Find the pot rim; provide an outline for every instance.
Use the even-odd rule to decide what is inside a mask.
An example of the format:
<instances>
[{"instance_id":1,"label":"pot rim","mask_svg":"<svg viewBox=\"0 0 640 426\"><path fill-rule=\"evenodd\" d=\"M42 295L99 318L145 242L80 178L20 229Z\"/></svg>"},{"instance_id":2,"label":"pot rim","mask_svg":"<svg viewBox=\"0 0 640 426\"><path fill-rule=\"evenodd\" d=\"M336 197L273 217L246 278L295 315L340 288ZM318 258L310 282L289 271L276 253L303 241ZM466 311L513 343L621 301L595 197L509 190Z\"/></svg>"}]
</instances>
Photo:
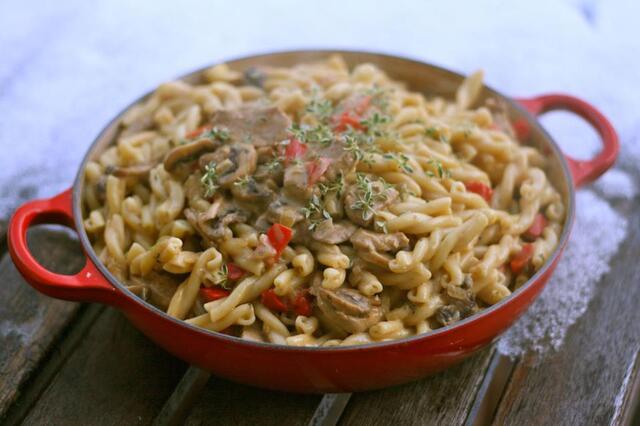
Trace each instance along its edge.
<instances>
[{"instance_id":1,"label":"pot rim","mask_svg":"<svg viewBox=\"0 0 640 426\"><path fill-rule=\"evenodd\" d=\"M510 97L485 84L485 88L492 94L506 101L509 107L516 110L540 131L554 155L560 162L563 177L567 185L568 192L567 197L568 202L562 232L557 245L542 267L523 284L510 295L499 302L455 323L421 334L394 340L356 345L324 347L304 347L252 341L201 328L170 316L165 312L135 295L111 273L99 259L92 246L83 225L81 202L81 190L86 164L89 160L95 146L109 129L119 121L124 113L154 92L155 88L136 99L125 107L111 120L102 129L91 143L81 162L73 184L72 193L73 212L75 227L83 248L89 259L105 278L119 291L120 295L137 304L139 308L150 310L161 317L189 330L206 336L223 340L227 343L244 345L248 348L263 349L287 352L321 352L334 353L339 352L368 351L411 344L421 341L434 339L455 331L459 331L515 303L549 270L559 257L568 240L573 225L575 212L575 185L565 156L556 142L540 123L538 119ZM336 49L301 49L297 50L281 50L236 57L200 67L175 79L183 79L195 75L212 66L219 64L284 54L310 54L320 56L356 54L402 61L423 67L428 67L459 78L464 78L464 75L446 68L406 56L362 50Z\"/></svg>"}]
</instances>

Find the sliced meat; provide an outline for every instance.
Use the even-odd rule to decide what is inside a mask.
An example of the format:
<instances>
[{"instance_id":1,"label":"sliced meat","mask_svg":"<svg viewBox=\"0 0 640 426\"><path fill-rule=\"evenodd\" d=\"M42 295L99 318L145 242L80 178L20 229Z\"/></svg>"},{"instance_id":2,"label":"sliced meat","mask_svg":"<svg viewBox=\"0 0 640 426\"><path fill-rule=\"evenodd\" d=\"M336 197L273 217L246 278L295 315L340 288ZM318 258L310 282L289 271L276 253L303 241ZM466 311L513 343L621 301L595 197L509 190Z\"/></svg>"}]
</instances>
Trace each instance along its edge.
<instances>
[{"instance_id":1,"label":"sliced meat","mask_svg":"<svg viewBox=\"0 0 640 426\"><path fill-rule=\"evenodd\" d=\"M327 290L318 285L312 288L312 293L316 294L316 305L318 317L327 324L329 329L336 329L346 333L357 333L366 331L368 328L380 321L383 315L383 310L379 298L375 297L366 297L358 291L354 289L341 287L336 290Z\"/></svg>"},{"instance_id":2,"label":"sliced meat","mask_svg":"<svg viewBox=\"0 0 640 426\"><path fill-rule=\"evenodd\" d=\"M394 202L398 198L399 194L397 190L392 187L387 187L382 181L376 180L366 180L367 185L357 184L358 183L349 185L345 193L344 202L345 213L351 221L363 227L369 227L373 222L375 212L383 209ZM366 185L366 190L362 187Z\"/></svg>"},{"instance_id":3,"label":"sliced meat","mask_svg":"<svg viewBox=\"0 0 640 426\"><path fill-rule=\"evenodd\" d=\"M162 272L151 271L148 275L144 277L132 276L129 280L129 289L135 293L139 292L147 297L145 299L155 306L163 310L167 309L172 298L179 284L179 279L169 274Z\"/></svg>"},{"instance_id":4,"label":"sliced meat","mask_svg":"<svg viewBox=\"0 0 640 426\"><path fill-rule=\"evenodd\" d=\"M344 220L333 223L333 219L327 219L318 224L312 233L312 238L320 242L331 244L340 244L350 239L353 234L357 231L358 227L349 221Z\"/></svg>"},{"instance_id":5,"label":"sliced meat","mask_svg":"<svg viewBox=\"0 0 640 426\"><path fill-rule=\"evenodd\" d=\"M204 171L208 165L215 162L218 177L216 183L221 187L227 189L232 188L235 182L255 172L257 161L256 149L251 144L232 143L219 148L214 152L201 156L199 160L199 166Z\"/></svg>"},{"instance_id":6,"label":"sliced meat","mask_svg":"<svg viewBox=\"0 0 640 426\"><path fill-rule=\"evenodd\" d=\"M266 107L247 106L232 110L223 110L216 112L213 116L211 122L215 126L227 129L232 140L238 142L249 142L255 146L261 146L270 145L288 138L287 129L290 127L291 123L288 117L276 107Z\"/></svg>"},{"instance_id":7,"label":"sliced meat","mask_svg":"<svg viewBox=\"0 0 640 426\"><path fill-rule=\"evenodd\" d=\"M164 167L167 172L171 172L180 164L190 161L196 160L202 155L206 153L215 151L221 144L219 141L215 141L208 138L203 138L193 142L178 146L169 151L166 156L164 162Z\"/></svg>"}]
</instances>

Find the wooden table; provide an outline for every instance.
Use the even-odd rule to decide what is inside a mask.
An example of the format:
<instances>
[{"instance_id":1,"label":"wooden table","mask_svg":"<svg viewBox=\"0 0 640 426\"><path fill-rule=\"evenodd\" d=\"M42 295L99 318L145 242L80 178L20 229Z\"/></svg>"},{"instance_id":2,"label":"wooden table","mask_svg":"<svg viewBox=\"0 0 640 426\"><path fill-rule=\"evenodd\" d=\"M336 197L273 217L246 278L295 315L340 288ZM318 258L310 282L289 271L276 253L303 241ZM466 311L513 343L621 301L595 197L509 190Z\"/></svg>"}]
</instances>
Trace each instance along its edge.
<instances>
[{"instance_id":1,"label":"wooden table","mask_svg":"<svg viewBox=\"0 0 640 426\"><path fill-rule=\"evenodd\" d=\"M634 416L637 398L640 338L640 266L637 261L640 248L640 199L614 202L614 207L628 218L630 233L611 265L611 272L603 278L585 315L571 328L561 349L535 365L528 356L512 361L503 357L492 347L484 350L462 364L443 373L406 385L379 391L348 395L295 395L262 390L222 380L170 356L131 326L117 310L97 305L86 305L50 299L35 292L20 277L7 254L3 234L0 270L0 410L0 423L53 424L245 424L250 425L319 424L363 424L441 424L445 425L480 424L630 424ZM79 269L84 259L72 234L58 228L38 227L29 234L32 250L44 265L56 271L70 273ZM0 224L0 233L6 233L6 217Z\"/></svg>"}]
</instances>

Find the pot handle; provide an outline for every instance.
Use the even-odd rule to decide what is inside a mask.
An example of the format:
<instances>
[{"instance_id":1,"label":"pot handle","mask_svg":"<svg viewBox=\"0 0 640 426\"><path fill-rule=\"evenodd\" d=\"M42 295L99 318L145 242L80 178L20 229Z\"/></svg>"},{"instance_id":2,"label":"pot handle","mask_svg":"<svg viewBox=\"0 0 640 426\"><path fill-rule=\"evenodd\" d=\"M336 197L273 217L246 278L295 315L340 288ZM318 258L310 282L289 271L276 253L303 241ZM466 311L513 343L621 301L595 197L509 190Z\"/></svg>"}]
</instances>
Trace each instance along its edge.
<instances>
[{"instance_id":1,"label":"pot handle","mask_svg":"<svg viewBox=\"0 0 640 426\"><path fill-rule=\"evenodd\" d=\"M578 115L587 121L598 133L602 141L603 149L592 160L577 160L565 154L565 156L576 187L580 187L595 180L612 166L616 159L619 151L619 143L617 133L608 119L592 105L578 98L564 94L549 94L531 98L520 98L515 100L530 113L535 116L554 110L568 110Z\"/></svg>"},{"instance_id":2,"label":"pot handle","mask_svg":"<svg viewBox=\"0 0 640 426\"><path fill-rule=\"evenodd\" d=\"M65 225L73 230L72 193L70 189L52 198L27 202L16 210L9 224L8 235L8 248L14 263L19 271L31 286L40 292L52 297L74 301L99 302L114 305L118 304L119 294L89 259L81 271L74 275L66 275L54 273L43 267L32 255L27 244L27 231L30 226L45 223Z\"/></svg>"}]
</instances>

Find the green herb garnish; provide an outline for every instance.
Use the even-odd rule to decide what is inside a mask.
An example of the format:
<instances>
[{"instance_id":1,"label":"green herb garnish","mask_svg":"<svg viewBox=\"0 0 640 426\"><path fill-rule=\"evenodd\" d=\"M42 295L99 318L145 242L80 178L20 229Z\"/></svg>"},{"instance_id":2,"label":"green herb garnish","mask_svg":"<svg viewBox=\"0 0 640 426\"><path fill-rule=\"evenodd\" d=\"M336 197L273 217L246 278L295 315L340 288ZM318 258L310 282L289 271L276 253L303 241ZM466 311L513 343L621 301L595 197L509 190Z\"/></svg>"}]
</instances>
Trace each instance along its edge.
<instances>
[{"instance_id":1,"label":"green herb garnish","mask_svg":"<svg viewBox=\"0 0 640 426\"><path fill-rule=\"evenodd\" d=\"M403 153L397 154L399 153L385 153L382 157L393 160L398 163L398 164L405 172L410 173L414 172L413 168L408 164L409 160L409 157Z\"/></svg>"},{"instance_id":2,"label":"green herb garnish","mask_svg":"<svg viewBox=\"0 0 640 426\"><path fill-rule=\"evenodd\" d=\"M322 99L314 98L306 105L305 110L307 112L313 114L316 118L322 122L326 122L330 118L333 113L333 106L331 101Z\"/></svg>"},{"instance_id":3,"label":"green herb garnish","mask_svg":"<svg viewBox=\"0 0 640 426\"><path fill-rule=\"evenodd\" d=\"M206 137L208 137L213 140L227 141L230 137L228 130L215 127L213 127L210 131L206 133Z\"/></svg>"},{"instance_id":4,"label":"green herb garnish","mask_svg":"<svg viewBox=\"0 0 640 426\"><path fill-rule=\"evenodd\" d=\"M223 264L220 269L213 274L212 282L216 285L223 287L224 289L231 290L232 288L228 280L228 268L226 264Z\"/></svg>"},{"instance_id":5,"label":"green herb garnish","mask_svg":"<svg viewBox=\"0 0 640 426\"><path fill-rule=\"evenodd\" d=\"M216 169L217 163L213 161L208 164L205 167L204 173L200 180L203 187L205 191L205 197L211 197L215 192L218 187L217 183L218 181L218 177Z\"/></svg>"},{"instance_id":6,"label":"green herb garnish","mask_svg":"<svg viewBox=\"0 0 640 426\"><path fill-rule=\"evenodd\" d=\"M446 177L447 178L451 177L451 175L450 171L443 166L440 160L429 159L428 163L433 165L435 166L438 173L438 177L441 179ZM430 175L430 177L434 177L432 171Z\"/></svg>"}]
</instances>

